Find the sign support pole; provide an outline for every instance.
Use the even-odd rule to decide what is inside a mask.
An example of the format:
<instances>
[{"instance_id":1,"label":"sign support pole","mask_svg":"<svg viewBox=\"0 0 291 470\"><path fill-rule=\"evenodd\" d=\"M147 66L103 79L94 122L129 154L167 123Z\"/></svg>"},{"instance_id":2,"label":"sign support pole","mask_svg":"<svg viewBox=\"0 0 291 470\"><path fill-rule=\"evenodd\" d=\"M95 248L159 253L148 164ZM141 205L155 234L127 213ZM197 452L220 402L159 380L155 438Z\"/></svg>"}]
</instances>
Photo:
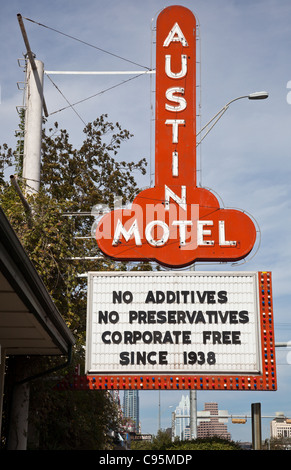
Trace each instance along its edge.
<instances>
[{"instance_id":1,"label":"sign support pole","mask_svg":"<svg viewBox=\"0 0 291 470\"><path fill-rule=\"evenodd\" d=\"M259 403L254 403L251 405L252 427L252 444L253 450L261 450L261 404Z\"/></svg>"},{"instance_id":2,"label":"sign support pole","mask_svg":"<svg viewBox=\"0 0 291 470\"><path fill-rule=\"evenodd\" d=\"M196 439L197 437L197 391L195 390L190 390L190 429L191 439Z\"/></svg>"}]
</instances>

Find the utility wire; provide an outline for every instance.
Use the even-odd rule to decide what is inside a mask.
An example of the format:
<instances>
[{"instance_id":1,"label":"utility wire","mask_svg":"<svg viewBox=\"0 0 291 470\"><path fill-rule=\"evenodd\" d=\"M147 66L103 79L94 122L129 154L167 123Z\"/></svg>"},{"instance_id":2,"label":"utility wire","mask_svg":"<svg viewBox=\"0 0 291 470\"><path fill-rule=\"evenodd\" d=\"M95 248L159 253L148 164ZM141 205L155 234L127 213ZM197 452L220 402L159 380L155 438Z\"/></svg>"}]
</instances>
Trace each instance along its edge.
<instances>
[{"instance_id":1,"label":"utility wire","mask_svg":"<svg viewBox=\"0 0 291 470\"><path fill-rule=\"evenodd\" d=\"M47 75L49 79L51 82L59 92L68 104L69 105L61 110L69 108L71 108L76 114L86 127L86 123L85 122L75 109L74 106L74 104L71 104L58 87L54 82L49 75ZM50 115L55 113L58 111L54 111L56 112L50 113ZM60 109L59 111L61 111Z\"/></svg>"},{"instance_id":2,"label":"utility wire","mask_svg":"<svg viewBox=\"0 0 291 470\"><path fill-rule=\"evenodd\" d=\"M30 19L25 17L22 18L26 20L50 30L81 43L105 53L114 57L125 61L143 68L147 70L151 70L150 68L125 58L96 46L89 43L83 40L77 38L73 36L67 34L56 29Z\"/></svg>"},{"instance_id":3,"label":"utility wire","mask_svg":"<svg viewBox=\"0 0 291 470\"><path fill-rule=\"evenodd\" d=\"M68 108L82 103L86 101L102 94L113 89L122 85L130 81L142 76L141 74L135 76L121 82L101 91L88 97L71 104L66 100L69 104L69 106L64 107L58 110L51 112L50 115L52 115L62 111ZM46 74L50 80L58 90L59 91L60 91L55 84L51 78L48 74Z\"/></svg>"}]
</instances>

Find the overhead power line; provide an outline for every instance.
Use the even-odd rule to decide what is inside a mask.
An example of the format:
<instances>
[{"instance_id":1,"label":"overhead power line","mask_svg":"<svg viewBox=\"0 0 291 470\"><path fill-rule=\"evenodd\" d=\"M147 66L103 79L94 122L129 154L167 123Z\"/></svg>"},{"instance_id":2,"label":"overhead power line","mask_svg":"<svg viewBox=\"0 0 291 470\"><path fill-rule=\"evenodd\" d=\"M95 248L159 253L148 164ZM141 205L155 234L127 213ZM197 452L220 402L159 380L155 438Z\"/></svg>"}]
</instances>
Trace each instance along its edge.
<instances>
[{"instance_id":1,"label":"overhead power line","mask_svg":"<svg viewBox=\"0 0 291 470\"><path fill-rule=\"evenodd\" d=\"M138 66L143 68L147 70L152 70L148 67L140 64L116 54L111 52L92 44L80 39L73 36L65 33L56 29L43 24L31 19L24 17L22 18L33 23L37 25L45 28L76 41L100 51L107 54L119 59Z\"/></svg>"},{"instance_id":2,"label":"overhead power line","mask_svg":"<svg viewBox=\"0 0 291 470\"><path fill-rule=\"evenodd\" d=\"M78 101L72 104L71 105L65 97L64 97L69 104L68 106L62 108L52 112L49 114L51 115L55 114L71 107L72 108L75 106L95 97L103 94L106 92L111 90L139 77L143 75L137 75L112 86L105 89L92 95ZM63 97L64 95L63 94L58 88L51 78L47 72L46 74L47 76L54 85L62 95Z\"/></svg>"},{"instance_id":3,"label":"overhead power line","mask_svg":"<svg viewBox=\"0 0 291 470\"><path fill-rule=\"evenodd\" d=\"M86 125L85 121L82 118L79 113L75 110L74 105L73 103L72 105L64 95L63 93L59 88L54 82L49 75L47 75L49 79L51 82L62 96L68 104L68 106L64 108L61 109L63 110L69 108L71 108L83 123L85 125ZM56 111L51 113L50 114L55 114L55 113L59 111ZM62 110L58 110L60 111Z\"/></svg>"}]
</instances>

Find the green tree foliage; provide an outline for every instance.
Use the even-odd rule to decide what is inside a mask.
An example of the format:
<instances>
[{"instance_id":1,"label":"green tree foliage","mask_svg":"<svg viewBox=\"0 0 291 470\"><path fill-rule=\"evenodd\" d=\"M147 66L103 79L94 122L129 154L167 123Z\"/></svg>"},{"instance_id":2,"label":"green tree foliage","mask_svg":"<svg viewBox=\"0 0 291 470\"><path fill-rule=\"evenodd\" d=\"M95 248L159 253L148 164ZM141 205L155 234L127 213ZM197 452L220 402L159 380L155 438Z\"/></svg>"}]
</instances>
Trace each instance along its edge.
<instances>
[{"instance_id":1,"label":"green tree foliage","mask_svg":"<svg viewBox=\"0 0 291 470\"><path fill-rule=\"evenodd\" d=\"M157 434L154 438L152 444L152 450L166 450L172 447L172 442L170 434L166 432L159 430Z\"/></svg>"},{"instance_id":2,"label":"green tree foliage","mask_svg":"<svg viewBox=\"0 0 291 470\"><path fill-rule=\"evenodd\" d=\"M115 264L105 258L88 262L86 258L100 255L96 241L90 237L94 218L90 215L93 207L97 205L112 208L116 198L120 197L124 204L133 200L138 191L135 179L136 172L145 173L146 162L144 158L137 163L120 161L115 157L121 145L132 136L127 130L123 130L119 124L114 125L106 120L107 116L103 115L92 123L88 124L84 130L85 138L79 150L72 147L67 130L59 129L57 123L43 135L41 165L41 187L37 196L27 198L31 208L31 222L19 197L9 182L5 181L4 168L12 165L21 170L19 153L15 154L7 146L3 146L1 154L3 164L0 173L1 188L0 193L1 206L12 224L63 317L83 346L84 340L86 309L86 281L77 276L90 270L127 269L124 264ZM19 185L24 193L30 182L22 180L20 173L18 179ZM143 263L145 269L149 269L147 263Z\"/></svg>"},{"instance_id":3,"label":"green tree foliage","mask_svg":"<svg viewBox=\"0 0 291 470\"><path fill-rule=\"evenodd\" d=\"M31 212L26 210L5 172L9 167L13 168L18 184L24 194L31 181L22 179L22 145L20 137L23 122L21 121L15 153L5 143L0 149L1 156L0 175L0 198L1 206L37 270L59 311L76 338L72 367L81 363L81 374L84 370L84 348L85 342L87 281L78 275L88 271L117 270L127 270L127 266L101 257L95 261L88 261L87 257L100 255L96 241L91 238L91 228L95 218L91 216L92 208L98 204L112 208L117 196L124 203L132 201L138 191L135 179L136 172L145 173L146 162L144 158L137 163L118 160L117 155L120 147L132 136L127 130L123 130L119 123L114 124L108 121L106 115L102 115L84 128L84 141L78 150L71 144L68 132L59 128L57 122L51 129L43 132L41 163L41 182L39 194L27 197ZM32 389L31 414L42 448L80 448L104 448L109 445L107 440L108 430L118 427L117 411L108 394L104 392L56 392L52 387L52 383L46 379L40 387L40 380ZM38 360L36 367L47 370L49 358ZM53 381L53 385L64 378L59 371ZM62 373L68 376L72 371L66 370ZM145 262L142 269L150 269ZM88 438L89 426L91 426L91 436Z\"/></svg>"},{"instance_id":4,"label":"green tree foliage","mask_svg":"<svg viewBox=\"0 0 291 470\"><path fill-rule=\"evenodd\" d=\"M131 448L133 450L143 450L156 451L160 450L165 451L175 451L198 450L215 450L213 451L222 450L242 450L238 443L217 437L207 438L198 438L198 439L182 441L176 440L173 443L170 436L166 431L159 431L157 435L153 438L152 442L142 442L136 441L132 443Z\"/></svg>"},{"instance_id":5,"label":"green tree foliage","mask_svg":"<svg viewBox=\"0 0 291 470\"><path fill-rule=\"evenodd\" d=\"M66 390L61 392L57 392L51 387L47 387L45 383L35 382L34 387L37 385L37 390L32 389L34 401L36 399L38 403L33 403L32 410L38 414L37 419L30 418L30 426L33 426L33 432L29 434L29 448L41 450L100 450L111 449L114 447L113 436L113 432L118 430L120 425L117 405L112 402L107 393L99 390L95 391L76 391Z\"/></svg>"},{"instance_id":6,"label":"green tree foliage","mask_svg":"<svg viewBox=\"0 0 291 470\"><path fill-rule=\"evenodd\" d=\"M113 206L114 197L122 196L123 204L132 200L139 190L135 181L135 172L140 170L143 175L145 171L146 160L142 159L138 163L119 161L115 158L120 148L121 144L126 142L132 135L126 130L122 129L118 122L114 125L106 120L107 116L103 115L84 128L85 139L81 147L76 151L69 142L69 136L66 130L59 130L57 123L50 131L50 136L46 136L43 143L42 168L42 184L54 199L67 201L72 203L71 209L78 210L90 210L96 204L101 203Z\"/></svg>"},{"instance_id":7,"label":"green tree foliage","mask_svg":"<svg viewBox=\"0 0 291 470\"><path fill-rule=\"evenodd\" d=\"M270 440L266 440L263 444L263 449L268 450L290 450L291 448L291 438L289 437L280 437L278 438L271 438Z\"/></svg>"}]
</instances>

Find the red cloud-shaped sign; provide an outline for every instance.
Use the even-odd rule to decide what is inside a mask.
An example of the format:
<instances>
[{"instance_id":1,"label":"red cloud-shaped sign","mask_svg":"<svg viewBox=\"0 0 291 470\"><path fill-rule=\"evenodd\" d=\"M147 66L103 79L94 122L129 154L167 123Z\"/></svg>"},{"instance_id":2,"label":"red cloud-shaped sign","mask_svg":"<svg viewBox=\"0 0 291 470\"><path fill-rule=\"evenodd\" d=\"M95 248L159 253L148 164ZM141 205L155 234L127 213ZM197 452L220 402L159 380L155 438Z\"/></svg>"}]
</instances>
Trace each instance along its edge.
<instances>
[{"instance_id":1,"label":"red cloud-shaped sign","mask_svg":"<svg viewBox=\"0 0 291 470\"><path fill-rule=\"evenodd\" d=\"M100 249L105 254L118 260L154 260L165 266L183 267L191 264L196 261L233 261L242 259L250 253L256 241L256 228L249 216L238 210L220 208L217 198L207 189L182 187L181 194L177 194L168 186L152 188L142 191L135 199L130 209L121 209L113 211L103 216L98 225L96 232L96 239Z\"/></svg>"}]
</instances>

